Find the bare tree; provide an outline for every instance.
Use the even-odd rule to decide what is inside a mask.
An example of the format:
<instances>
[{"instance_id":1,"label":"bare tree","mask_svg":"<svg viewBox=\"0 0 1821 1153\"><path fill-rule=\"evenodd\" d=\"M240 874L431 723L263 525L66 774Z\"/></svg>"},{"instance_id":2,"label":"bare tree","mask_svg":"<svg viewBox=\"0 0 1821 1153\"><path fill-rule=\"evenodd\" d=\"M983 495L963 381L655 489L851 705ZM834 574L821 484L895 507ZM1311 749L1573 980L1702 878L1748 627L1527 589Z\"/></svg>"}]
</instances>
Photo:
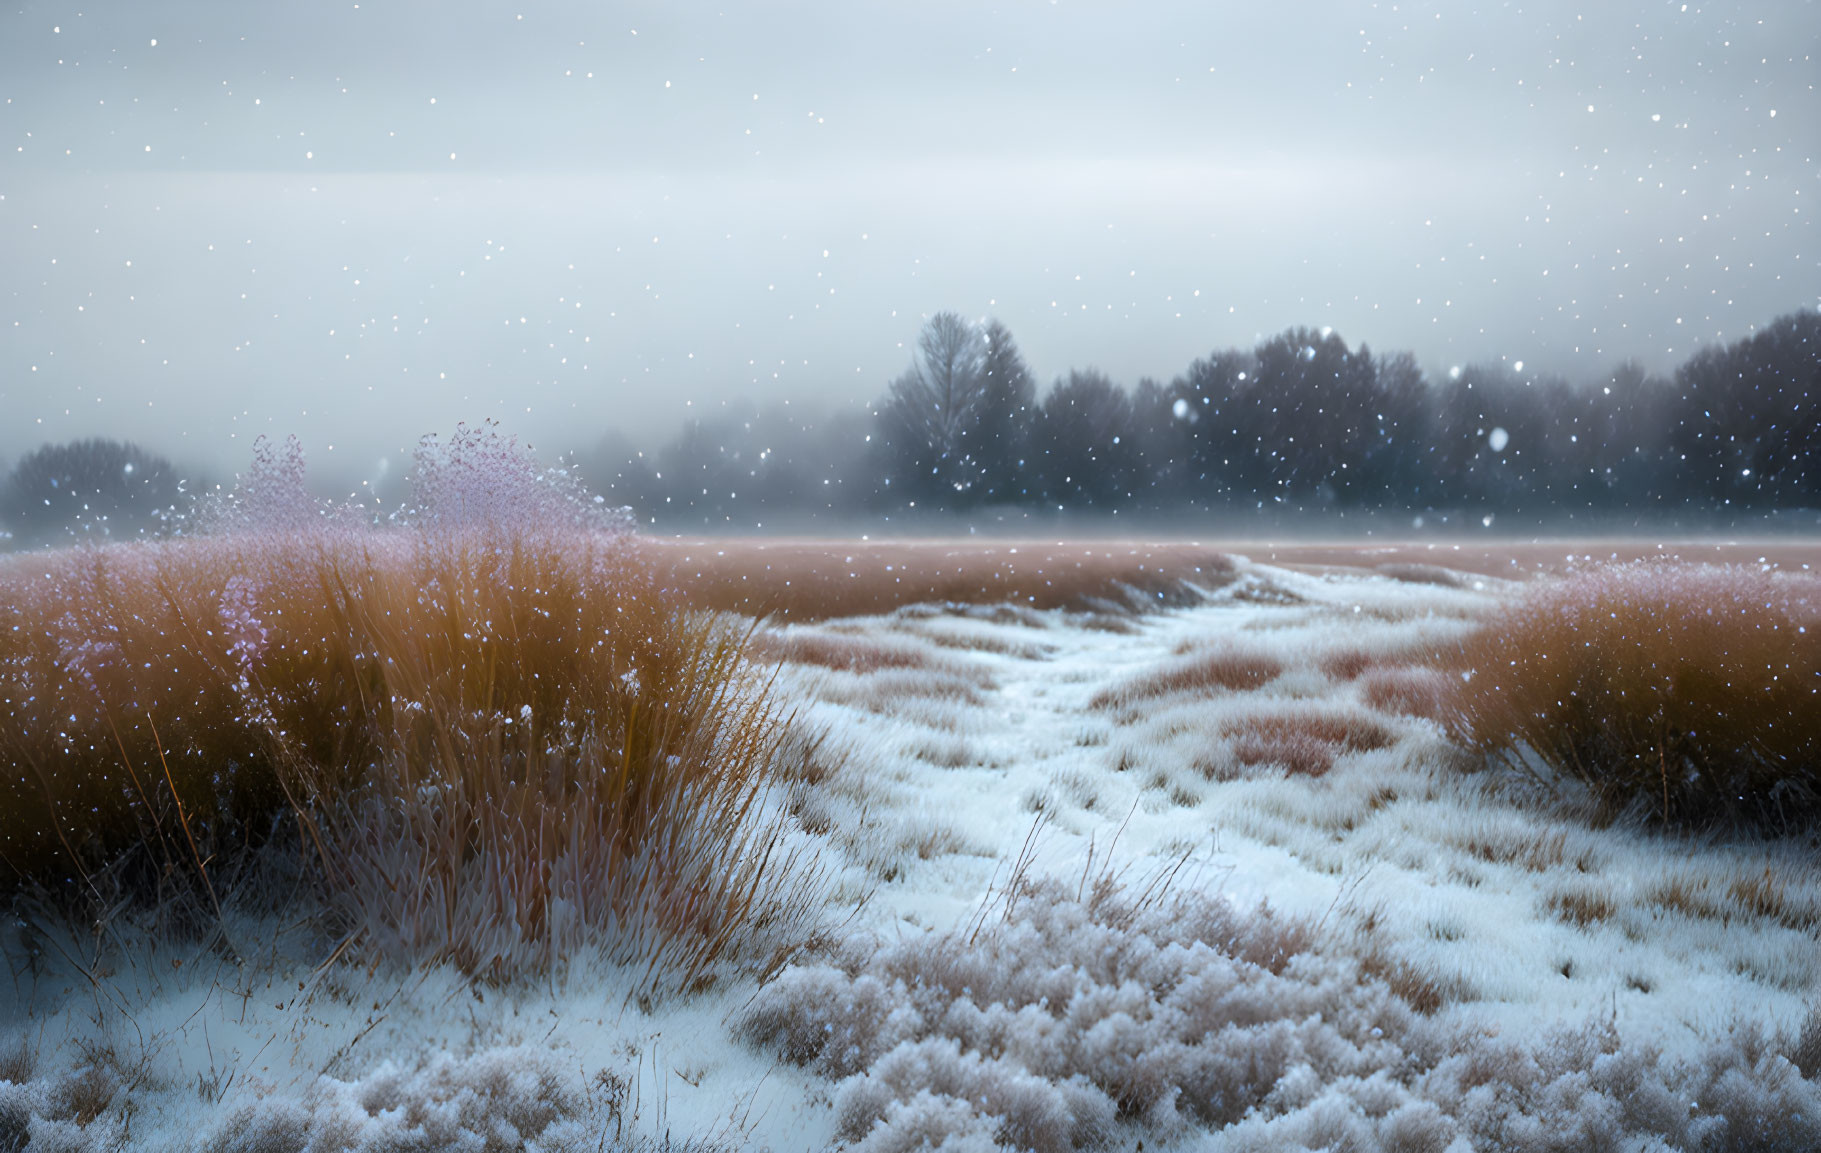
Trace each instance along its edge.
<instances>
[{"instance_id":1,"label":"bare tree","mask_svg":"<svg viewBox=\"0 0 1821 1153\"><path fill-rule=\"evenodd\" d=\"M918 338L918 355L910 368L893 383L879 414L881 431L890 455L890 470L907 499L926 498L950 505L965 497L978 478L979 464L969 437L978 421L985 399L987 345L981 331L954 312L941 312L930 318Z\"/></svg>"}]
</instances>

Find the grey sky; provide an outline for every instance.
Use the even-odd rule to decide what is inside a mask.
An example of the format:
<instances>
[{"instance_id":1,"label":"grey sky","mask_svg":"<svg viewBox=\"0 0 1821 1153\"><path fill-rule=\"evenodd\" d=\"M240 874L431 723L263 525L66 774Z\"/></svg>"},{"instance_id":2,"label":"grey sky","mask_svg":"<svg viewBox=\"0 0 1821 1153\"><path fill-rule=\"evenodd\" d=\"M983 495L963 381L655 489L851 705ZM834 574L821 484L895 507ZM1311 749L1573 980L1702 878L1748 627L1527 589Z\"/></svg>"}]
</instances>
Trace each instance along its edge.
<instances>
[{"instance_id":1,"label":"grey sky","mask_svg":"<svg viewBox=\"0 0 1821 1153\"><path fill-rule=\"evenodd\" d=\"M1295 324L1332 325L1351 341L1416 352L1427 368L1501 356L1584 379L1627 357L1669 369L1705 340L1735 339L1778 314L1821 302L1816 238L1820 6L1814 2L1262 3L796 3L144 2L14 3L0 30L0 456L80 435L128 436L176 458L238 465L257 432L300 433L318 469L359 476L427 432L491 416L550 450L586 445L611 428L667 438L684 415L735 398L781 396L859 404L903 368L922 316L943 308L1004 320L1042 379L1092 363L1127 384Z\"/></svg>"}]
</instances>

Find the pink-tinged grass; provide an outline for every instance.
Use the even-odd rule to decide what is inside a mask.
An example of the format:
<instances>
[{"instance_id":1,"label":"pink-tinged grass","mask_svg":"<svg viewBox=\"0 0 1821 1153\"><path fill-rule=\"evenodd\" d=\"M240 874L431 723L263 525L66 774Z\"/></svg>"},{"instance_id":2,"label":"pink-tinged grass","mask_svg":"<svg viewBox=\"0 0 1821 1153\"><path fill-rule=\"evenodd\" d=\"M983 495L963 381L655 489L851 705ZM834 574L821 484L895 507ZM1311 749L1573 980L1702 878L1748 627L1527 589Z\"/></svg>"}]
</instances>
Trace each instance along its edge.
<instances>
[{"instance_id":1,"label":"pink-tinged grass","mask_svg":"<svg viewBox=\"0 0 1821 1153\"><path fill-rule=\"evenodd\" d=\"M1567 574L1596 567L1640 562L1725 566L1767 564L1786 572L1821 571L1821 542L1793 534L1752 540L1681 540L1608 538L1428 540L1359 542L1310 540L1214 542L1218 547L1243 554L1258 563L1301 569L1370 569L1397 580L1423 579L1423 583L1446 583L1435 570L1511 579Z\"/></svg>"},{"instance_id":2,"label":"pink-tinged grass","mask_svg":"<svg viewBox=\"0 0 1821 1153\"><path fill-rule=\"evenodd\" d=\"M104 910L130 899L168 908L195 930L217 924L234 863L291 820L314 858L323 897L364 954L412 963L444 959L489 979L549 966L590 942L662 983L702 980L719 960L756 947L783 956L808 912L804 892L779 888L794 871L764 804L782 723L761 676L745 663L746 626L685 609L665 594L631 538L562 528L539 532L475 529L254 533L13 557L0 570L0 869L68 906Z\"/></svg>"},{"instance_id":3,"label":"pink-tinged grass","mask_svg":"<svg viewBox=\"0 0 1821 1153\"><path fill-rule=\"evenodd\" d=\"M760 632L753 635L754 656L763 659L814 665L835 670L864 674L887 670L916 670L929 668L934 664L959 664L955 662L938 662L929 650L916 644L873 638L821 632Z\"/></svg>"},{"instance_id":4,"label":"pink-tinged grass","mask_svg":"<svg viewBox=\"0 0 1821 1153\"><path fill-rule=\"evenodd\" d=\"M1401 643L1390 643L1369 647L1346 645L1321 654L1316 664L1324 674L1337 681L1354 681L1381 670L1399 670L1415 666L1433 666L1446 663L1452 655L1448 646L1431 641L1408 641Z\"/></svg>"},{"instance_id":5,"label":"pink-tinged grass","mask_svg":"<svg viewBox=\"0 0 1821 1153\"><path fill-rule=\"evenodd\" d=\"M1097 693L1090 703L1090 708L1129 710L1139 703L1171 695L1245 691L1259 688L1281 674L1286 666L1279 657L1265 650L1220 646L1172 662L1121 684Z\"/></svg>"},{"instance_id":6,"label":"pink-tinged grass","mask_svg":"<svg viewBox=\"0 0 1821 1153\"><path fill-rule=\"evenodd\" d=\"M1292 776L1320 777L1328 772L1341 754L1381 749L1393 743L1396 736L1378 720L1363 713L1315 708L1287 707L1238 717L1224 725L1221 732L1232 741L1235 758L1243 765L1276 765Z\"/></svg>"},{"instance_id":7,"label":"pink-tinged grass","mask_svg":"<svg viewBox=\"0 0 1821 1153\"><path fill-rule=\"evenodd\" d=\"M1439 720L1446 716L1455 684L1449 674L1438 669L1421 667L1391 667L1372 669L1359 679L1361 700L1370 707L1384 712Z\"/></svg>"},{"instance_id":8,"label":"pink-tinged grass","mask_svg":"<svg viewBox=\"0 0 1821 1153\"><path fill-rule=\"evenodd\" d=\"M710 541L660 541L646 546L666 584L696 607L799 621L879 614L912 604L997 605L1129 612L1194 603L1196 588L1216 587L1230 580L1236 565L1226 553L1191 543L930 541L858 542L730 538Z\"/></svg>"},{"instance_id":9,"label":"pink-tinged grass","mask_svg":"<svg viewBox=\"0 0 1821 1153\"><path fill-rule=\"evenodd\" d=\"M1639 564L1592 570L1536 586L1464 640L1445 712L1455 737L1490 757L1521 765L1542 764L1585 785L1608 814L1634 806L1670 823L1750 820L1788 828L1812 815L1821 790L1821 578L1755 569Z\"/></svg>"}]
</instances>

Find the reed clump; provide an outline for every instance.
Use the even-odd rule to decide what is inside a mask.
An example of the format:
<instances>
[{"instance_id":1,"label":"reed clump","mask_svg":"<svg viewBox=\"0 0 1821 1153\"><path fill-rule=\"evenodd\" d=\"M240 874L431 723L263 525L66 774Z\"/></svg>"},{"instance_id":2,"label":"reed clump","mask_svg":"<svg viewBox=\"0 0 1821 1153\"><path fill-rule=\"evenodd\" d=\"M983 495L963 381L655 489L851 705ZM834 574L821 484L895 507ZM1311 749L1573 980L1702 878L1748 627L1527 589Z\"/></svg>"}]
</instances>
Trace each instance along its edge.
<instances>
[{"instance_id":1,"label":"reed clump","mask_svg":"<svg viewBox=\"0 0 1821 1153\"><path fill-rule=\"evenodd\" d=\"M569 525L527 529L488 522L384 530L306 527L17 556L0 565L0 864L10 881L73 907L111 908L126 900L186 907L197 924L219 921L230 865L292 821L313 856L324 901L368 954L411 963L445 960L490 979L549 966L594 942L613 960L642 965L656 982L690 985L732 955L776 950L778 964L808 920L809 895L783 880L794 872L766 799L783 718L745 659L746 627L683 607L666 594L632 537Z\"/></svg>"},{"instance_id":2,"label":"reed clump","mask_svg":"<svg viewBox=\"0 0 1821 1153\"><path fill-rule=\"evenodd\" d=\"M1812 815L1821 796L1821 579L1755 568L1637 564L1589 570L1537 586L1463 641L1443 712L1455 738L1490 757L1533 769L1538 764L1585 785L1607 814L1634 807L1669 823L1739 822L1787 830Z\"/></svg>"}]
</instances>

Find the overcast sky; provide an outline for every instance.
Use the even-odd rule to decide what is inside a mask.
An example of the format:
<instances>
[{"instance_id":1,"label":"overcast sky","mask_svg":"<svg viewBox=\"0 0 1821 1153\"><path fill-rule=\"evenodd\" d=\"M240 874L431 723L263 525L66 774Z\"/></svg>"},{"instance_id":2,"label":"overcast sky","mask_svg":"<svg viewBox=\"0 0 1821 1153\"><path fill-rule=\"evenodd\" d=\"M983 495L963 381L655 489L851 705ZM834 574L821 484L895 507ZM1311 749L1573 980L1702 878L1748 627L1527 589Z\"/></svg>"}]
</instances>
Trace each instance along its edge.
<instances>
[{"instance_id":1,"label":"overcast sky","mask_svg":"<svg viewBox=\"0 0 1821 1153\"><path fill-rule=\"evenodd\" d=\"M1006 322L1041 379L1093 364L1123 383L1177 375L1196 357L1301 324L1334 326L1350 342L1414 351L1426 368L1503 357L1584 380L1629 357L1668 370L1696 348L1821 300L1815 215L1821 208L1821 5L1811 0L1372 3L1337 0L1136 3L807 0L736 4L422 0L95 0L12 3L0 26L0 458L82 435L129 437L173 458L237 466L257 432L299 433L319 470L362 476L427 433L492 416L548 451L588 445L611 428L666 439L686 415L745 397L864 404L905 367L921 318L943 308Z\"/></svg>"}]
</instances>

